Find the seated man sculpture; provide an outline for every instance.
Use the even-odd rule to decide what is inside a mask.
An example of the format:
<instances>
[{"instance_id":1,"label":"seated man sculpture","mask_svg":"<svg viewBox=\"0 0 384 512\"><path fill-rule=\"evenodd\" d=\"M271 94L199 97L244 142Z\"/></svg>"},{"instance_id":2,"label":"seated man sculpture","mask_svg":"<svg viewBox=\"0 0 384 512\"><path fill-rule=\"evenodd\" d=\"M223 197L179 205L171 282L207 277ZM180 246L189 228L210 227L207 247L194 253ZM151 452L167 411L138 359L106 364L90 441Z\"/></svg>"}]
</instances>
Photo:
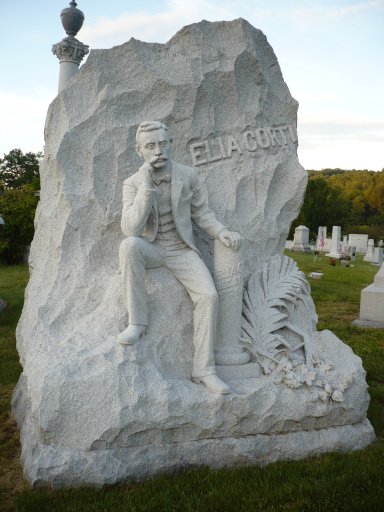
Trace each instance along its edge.
<instances>
[{"instance_id":1,"label":"seated man sculpture","mask_svg":"<svg viewBox=\"0 0 384 512\"><path fill-rule=\"evenodd\" d=\"M194 320L192 380L205 386L213 392L221 394L229 393L230 389L216 374L213 348L218 311L218 295L211 275L196 247L192 229L192 221L225 245L235 250L240 249L241 235L224 227L206 205L195 170L171 161L170 154L172 140L167 126L156 120L139 124L136 136L136 151L145 161L137 173L125 180L123 188L123 206L121 223L122 231L127 237L121 244L119 252L120 265L129 320L129 325L118 337L119 344L134 345L145 332L148 324L148 312L145 268L166 267L186 289L193 302L194 310Z\"/></svg>"}]
</instances>

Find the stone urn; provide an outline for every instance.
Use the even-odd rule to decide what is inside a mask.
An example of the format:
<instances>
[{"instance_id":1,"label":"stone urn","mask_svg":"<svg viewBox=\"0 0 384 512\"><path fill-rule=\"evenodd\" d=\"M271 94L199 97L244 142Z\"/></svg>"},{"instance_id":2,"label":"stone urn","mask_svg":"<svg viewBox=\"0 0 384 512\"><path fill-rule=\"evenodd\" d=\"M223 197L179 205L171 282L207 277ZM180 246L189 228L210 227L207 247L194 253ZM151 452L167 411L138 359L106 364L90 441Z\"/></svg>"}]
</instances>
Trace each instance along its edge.
<instances>
[{"instance_id":1,"label":"stone urn","mask_svg":"<svg viewBox=\"0 0 384 512\"><path fill-rule=\"evenodd\" d=\"M84 20L84 15L82 11L77 8L77 4L74 0L70 2L70 7L63 9L60 14L61 18L62 24L68 36L76 36L83 24Z\"/></svg>"}]
</instances>

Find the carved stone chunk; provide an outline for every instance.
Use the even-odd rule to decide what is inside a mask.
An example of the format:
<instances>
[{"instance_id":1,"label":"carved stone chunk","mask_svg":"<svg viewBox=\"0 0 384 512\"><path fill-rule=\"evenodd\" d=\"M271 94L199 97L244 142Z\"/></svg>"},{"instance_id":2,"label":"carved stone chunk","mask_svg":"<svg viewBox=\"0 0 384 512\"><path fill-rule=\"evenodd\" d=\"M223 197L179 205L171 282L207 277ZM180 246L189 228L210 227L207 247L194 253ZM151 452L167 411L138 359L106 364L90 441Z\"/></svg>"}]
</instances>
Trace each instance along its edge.
<instances>
[{"instance_id":1,"label":"carved stone chunk","mask_svg":"<svg viewBox=\"0 0 384 512\"><path fill-rule=\"evenodd\" d=\"M281 259L290 225L299 213L308 176L297 160L297 105L285 84L275 55L263 33L241 19L230 22L200 23L185 27L164 45L143 43L134 39L110 50L92 50L85 64L49 107L46 125L45 159L41 171L41 194L36 216L36 230L30 253L31 276L16 337L24 372L14 394L13 409L21 430L22 460L27 478L34 484L48 482L55 487L85 483L106 484L196 465L216 467L297 458L333 450L349 450L365 446L375 438L366 416L369 399L362 361L329 331L317 332L312 325L315 316L305 282L298 278L298 304L283 300L281 313L273 306L270 313L283 315L278 333L290 349L309 335L316 380L328 381L317 386L303 365L305 353L299 349L303 359L287 357L277 372L272 364L269 376L263 373L266 363L257 359L263 339L255 338L246 353L249 363L215 367L232 392L221 396L192 381L194 310L186 290L165 267L148 269L145 275L149 312L147 330L133 346L123 346L116 341L128 322L118 258L118 248L126 236L121 231L123 183L143 165L134 149L137 127L144 119L165 122L173 136L173 159L197 173L202 197L220 224L242 234L241 261L228 260L217 253L211 235L199 227L195 232L196 246L215 280L227 314L234 314L229 337L215 351L227 353L228 343L238 343L241 335L242 296L240 283L251 284L263 269L277 285L284 272L297 272ZM331 375L342 377L343 397ZM240 343L234 354L245 354ZM310 313L302 323L306 306Z\"/></svg>"}]
</instances>

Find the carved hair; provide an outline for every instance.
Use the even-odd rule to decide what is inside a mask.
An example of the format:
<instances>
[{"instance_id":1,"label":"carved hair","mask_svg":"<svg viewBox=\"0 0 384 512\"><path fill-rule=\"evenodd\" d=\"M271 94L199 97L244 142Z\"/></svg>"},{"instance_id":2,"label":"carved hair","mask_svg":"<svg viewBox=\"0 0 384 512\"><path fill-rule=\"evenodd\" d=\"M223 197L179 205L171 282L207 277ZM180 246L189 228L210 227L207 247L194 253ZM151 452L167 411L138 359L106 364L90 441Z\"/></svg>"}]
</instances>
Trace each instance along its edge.
<instances>
[{"instance_id":1,"label":"carved hair","mask_svg":"<svg viewBox=\"0 0 384 512\"><path fill-rule=\"evenodd\" d=\"M156 130L163 129L168 135L171 141L171 139L169 129L166 125L158 121L144 121L142 122L141 122L137 130L136 135L136 139L137 145L139 142L139 138L141 133L144 132L148 132Z\"/></svg>"}]
</instances>

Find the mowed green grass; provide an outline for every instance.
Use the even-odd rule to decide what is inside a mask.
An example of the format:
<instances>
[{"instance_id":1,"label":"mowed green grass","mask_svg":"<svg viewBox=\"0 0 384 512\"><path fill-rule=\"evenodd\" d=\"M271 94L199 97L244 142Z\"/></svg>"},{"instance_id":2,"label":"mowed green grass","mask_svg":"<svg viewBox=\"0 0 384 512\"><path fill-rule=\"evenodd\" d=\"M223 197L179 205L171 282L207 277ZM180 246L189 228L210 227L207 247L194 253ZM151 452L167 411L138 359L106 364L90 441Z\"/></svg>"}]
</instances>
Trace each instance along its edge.
<instances>
[{"instance_id":1,"label":"mowed green grass","mask_svg":"<svg viewBox=\"0 0 384 512\"><path fill-rule=\"evenodd\" d=\"M332 267L325 255L315 261L313 255L288 253L306 274L317 269L325 273L323 280L309 280L319 316L319 329L329 328L352 348L362 358L367 374L371 402L368 414L379 440L364 450L343 454L339 453L293 462L280 462L263 467L248 467L214 470L203 468L161 476L146 481L99 489L87 487L54 491L47 489L31 489L23 479L19 458L20 452L17 430L10 416L10 400L12 391L21 370L15 347L14 329L22 307L24 286L27 280L26 266L8 267L0 266L0 296L8 300L7 310L0 317L0 389L1 393L0 470L0 511L115 511L261 511L266 512L285 511L292 512L319 511L372 512L384 510L384 330L362 329L351 325L351 320L358 317L361 289L372 282L377 269L359 259L352 268Z\"/></svg>"}]
</instances>

